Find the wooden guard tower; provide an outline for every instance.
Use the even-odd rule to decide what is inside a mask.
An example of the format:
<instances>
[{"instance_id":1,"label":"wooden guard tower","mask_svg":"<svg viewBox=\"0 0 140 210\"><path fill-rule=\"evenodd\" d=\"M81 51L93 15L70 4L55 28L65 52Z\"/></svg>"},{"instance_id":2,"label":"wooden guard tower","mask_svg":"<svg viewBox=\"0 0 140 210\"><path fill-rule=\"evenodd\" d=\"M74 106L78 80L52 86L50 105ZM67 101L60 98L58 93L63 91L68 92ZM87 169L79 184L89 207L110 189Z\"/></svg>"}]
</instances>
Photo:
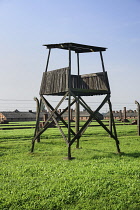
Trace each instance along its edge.
<instances>
[{"instance_id":1,"label":"wooden guard tower","mask_svg":"<svg viewBox=\"0 0 140 210\"><path fill-rule=\"evenodd\" d=\"M105 69L103 60L102 51L106 51L106 48L79 44L75 43L62 43L58 44L50 44L44 45L48 49L49 49L46 67L46 70L43 74L40 90L40 101L38 101L38 112L34 137L32 141L31 153L34 149L35 140L39 140L41 134L54 122L59 129L68 147L68 159L72 159L71 154L71 146L76 140L76 147L79 148L79 140L82 135L90 123L93 119L97 121L108 133L115 141L118 153L120 153L119 142L117 136L116 129L112 112L112 107L110 99L110 90L108 77ZM99 52L100 58L101 58L102 72L80 75L79 69L79 53L87 53L89 52ZM54 48L64 49L68 51L69 61L68 67L55 70L51 71L47 71L48 67L51 50ZM103 100L96 110L93 112L88 105L83 99L82 96L93 96L95 95L103 95L105 96ZM110 113L110 128L107 128L99 118L97 114L107 101L108 102ZM39 129L39 117L41 104L42 100L50 114L47 120L46 120L42 129ZM89 118L82 127L79 127L79 108L80 104L90 115ZM77 55L77 75L71 75L71 54L73 50ZM72 130L70 117L71 113L71 106L75 103L76 105L76 131ZM44 96L51 95L62 96L60 101L55 108L54 108ZM66 98L67 97L68 101L68 105L63 111L59 112L58 108ZM64 124L68 131L66 136L58 123L58 119ZM67 110L68 116L68 123L61 117ZM73 97L73 100L70 99Z\"/></svg>"}]
</instances>

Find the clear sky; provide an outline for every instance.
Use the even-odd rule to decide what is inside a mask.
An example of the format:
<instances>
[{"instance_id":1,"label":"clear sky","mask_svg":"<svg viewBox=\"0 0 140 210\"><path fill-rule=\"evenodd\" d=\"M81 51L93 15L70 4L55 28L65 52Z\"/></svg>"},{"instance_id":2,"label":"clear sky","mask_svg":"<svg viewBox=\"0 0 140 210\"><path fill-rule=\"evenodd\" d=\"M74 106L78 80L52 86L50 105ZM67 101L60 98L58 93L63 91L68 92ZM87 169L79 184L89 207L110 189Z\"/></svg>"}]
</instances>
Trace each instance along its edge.
<instances>
[{"instance_id":1,"label":"clear sky","mask_svg":"<svg viewBox=\"0 0 140 210\"><path fill-rule=\"evenodd\" d=\"M111 98L114 109L123 109L124 106L134 109L136 108L134 101L136 100L140 102L140 19L140 0L51 0L0 0L0 70L1 74L0 79L0 111L17 109L22 110L35 109L35 103L32 97L39 96L39 92L42 75L45 68L47 55L48 51L41 45L45 44L67 42L73 42L103 47L108 47L107 51L103 53L106 70L108 74L112 93ZM100 71L100 64L98 65L99 59L97 53L93 53L91 59L91 54L82 55L80 59L81 63L81 73L92 73ZM60 50L54 52L51 58L49 68L51 69L67 66L67 51L64 55ZM85 100L90 101L92 107L92 102L96 103L96 100L87 99ZM49 100L57 101L56 97Z\"/></svg>"}]
</instances>

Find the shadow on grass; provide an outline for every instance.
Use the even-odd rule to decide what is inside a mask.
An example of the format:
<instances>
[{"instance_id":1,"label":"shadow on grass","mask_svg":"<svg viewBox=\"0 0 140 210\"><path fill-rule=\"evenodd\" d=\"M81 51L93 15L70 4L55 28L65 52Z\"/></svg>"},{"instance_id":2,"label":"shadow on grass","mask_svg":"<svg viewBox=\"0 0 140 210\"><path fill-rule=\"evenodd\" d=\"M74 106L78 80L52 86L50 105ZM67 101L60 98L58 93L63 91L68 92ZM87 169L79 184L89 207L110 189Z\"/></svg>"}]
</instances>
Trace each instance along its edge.
<instances>
[{"instance_id":1,"label":"shadow on grass","mask_svg":"<svg viewBox=\"0 0 140 210\"><path fill-rule=\"evenodd\" d=\"M133 153L124 153L123 156L134 157L135 158L139 158L140 156L140 152L137 152Z\"/></svg>"},{"instance_id":2,"label":"shadow on grass","mask_svg":"<svg viewBox=\"0 0 140 210\"><path fill-rule=\"evenodd\" d=\"M6 150L7 149L14 149L11 147L5 146L7 147L3 146L0 146L0 151L2 149Z\"/></svg>"},{"instance_id":3,"label":"shadow on grass","mask_svg":"<svg viewBox=\"0 0 140 210\"><path fill-rule=\"evenodd\" d=\"M106 155L96 155L92 157L93 159L108 158L113 158L115 156L123 156L130 157L139 158L140 157L140 153L139 152L131 153L119 153L121 154L117 153L107 153L109 152L99 151L105 154L106 153Z\"/></svg>"}]
</instances>

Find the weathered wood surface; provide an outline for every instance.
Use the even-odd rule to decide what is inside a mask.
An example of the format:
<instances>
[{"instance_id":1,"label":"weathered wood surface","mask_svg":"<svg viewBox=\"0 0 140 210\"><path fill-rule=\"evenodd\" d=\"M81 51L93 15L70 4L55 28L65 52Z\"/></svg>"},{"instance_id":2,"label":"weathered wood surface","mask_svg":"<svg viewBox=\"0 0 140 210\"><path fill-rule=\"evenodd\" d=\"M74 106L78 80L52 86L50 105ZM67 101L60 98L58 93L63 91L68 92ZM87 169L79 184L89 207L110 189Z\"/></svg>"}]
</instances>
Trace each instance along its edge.
<instances>
[{"instance_id":1,"label":"weathered wood surface","mask_svg":"<svg viewBox=\"0 0 140 210\"><path fill-rule=\"evenodd\" d=\"M94 95L110 93L109 85L108 80L107 73L105 72L98 72L100 73L96 73L81 75L71 75L71 90L76 92L76 95ZM64 93L68 91L69 70L68 66L67 68L64 68L47 72L44 72L43 75L40 91L40 95L64 95Z\"/></svg>"},{"instance_id":2,"label":"weathered wood surface","mask_svg":"<svg viewBox=\"0 0 140 210\"><path fill-rule=\"evenodd\" d=\"M107 78L107 74L105 72L105 76L103 72L99 73L97 73L87 74L79 76L79 86L78 83L78 76L74 75L70 76L72 77L72 88L77 89L77 88L82 89L96 90L101 91L99 90L103 91L103 90L107 91L109 90L109 86Z\"/></svg>"},{"instance_id":3,"label":"weathered wood surface","mask_svg":"<svg viewBox=\"0 0 140 210\"><path fill-rule=\"evenodd\" d=\"M46 72L43 73L43 75L40 91L40 95L48 95L60 93L66 93L64 92L68 91L68 78L69 68L64 68L60 69Z\"/></svg>"}]
</instances>

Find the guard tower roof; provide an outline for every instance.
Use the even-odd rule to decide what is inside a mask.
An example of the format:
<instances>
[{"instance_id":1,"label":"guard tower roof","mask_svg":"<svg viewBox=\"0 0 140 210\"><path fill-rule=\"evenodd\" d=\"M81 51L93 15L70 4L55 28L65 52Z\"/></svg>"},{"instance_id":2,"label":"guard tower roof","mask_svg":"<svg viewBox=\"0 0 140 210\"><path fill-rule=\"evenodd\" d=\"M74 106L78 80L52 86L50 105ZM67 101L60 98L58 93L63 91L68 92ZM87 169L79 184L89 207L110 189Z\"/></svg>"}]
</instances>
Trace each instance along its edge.
<instances>
[{"instance_id":1,"label":"guard tower roof","mask_svg":"<svg viewBox=\"0 0 140 210\"><path fill-rule=\"evenodd\" d=\"M51 44L46 44L42 45L47 47L46 48L50 49L52 48L56 48L68 50L70 49L71 50L76 52L74 53L80 53L91 52L95 52L106 51L107 48L94 46L80 44L74 43L69 42L71 43L67 43Z\"/></svg>"}]
</instances>

